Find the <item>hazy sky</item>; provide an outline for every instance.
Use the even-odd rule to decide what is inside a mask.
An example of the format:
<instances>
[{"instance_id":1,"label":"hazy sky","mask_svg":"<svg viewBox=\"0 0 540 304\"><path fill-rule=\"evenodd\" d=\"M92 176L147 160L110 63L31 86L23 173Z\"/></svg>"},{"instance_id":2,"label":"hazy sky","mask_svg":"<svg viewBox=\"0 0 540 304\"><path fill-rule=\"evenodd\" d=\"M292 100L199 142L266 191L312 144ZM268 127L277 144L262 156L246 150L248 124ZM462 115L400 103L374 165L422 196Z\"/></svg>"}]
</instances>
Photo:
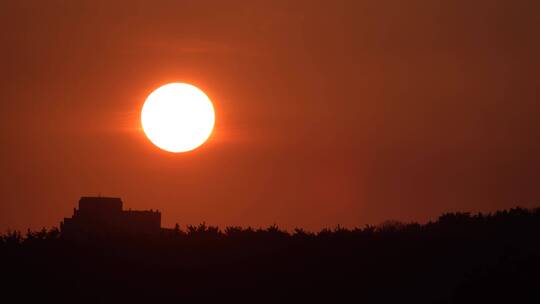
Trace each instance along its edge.
<instances>
[{"instance_id":1,"label":"hazy sky","mask_svg":"<svg viewBox=\"0 0 540 304\"><path fill-rule=\"evenodd\" d=\"M126 208L162 210L164 226L205 223L221 225L304 227L315 230L325 226L377 224L385 220L426 221L445 211L489 211L516 206L540 206L540 1L478 1L399 1L91 1L0 1L0 141L0 230L57 225L64 216L70 216L81 195L121 196ZM172 154L158 149L147 140L140 127L140 110L147 94L167 82L187 82L200 87L212 100L216 110L216 129L207 144L187 154Z\"/></svg>"}]
</instances>

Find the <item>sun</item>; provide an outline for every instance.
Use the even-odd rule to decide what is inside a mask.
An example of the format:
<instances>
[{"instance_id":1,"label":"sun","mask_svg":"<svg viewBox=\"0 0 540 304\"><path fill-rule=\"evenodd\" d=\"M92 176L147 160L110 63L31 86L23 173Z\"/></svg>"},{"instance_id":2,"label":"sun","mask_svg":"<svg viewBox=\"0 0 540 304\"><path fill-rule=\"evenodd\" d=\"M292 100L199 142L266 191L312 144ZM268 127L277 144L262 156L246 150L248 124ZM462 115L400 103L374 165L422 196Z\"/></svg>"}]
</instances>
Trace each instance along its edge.
<instances>
[{"instance_id":1,"label":"sun","mask_svg":"<svg viewBox=\"0 0 540 304\"><path fill-rule=\"evenodd\" d=\"M215 119L215 114L213 104L204 92L192 85L184 83L170 83L160 87L151 93L147 98L142 108L141 115L141 122L144 132L148 138L153 144L162 149L174 153L191 151L203 144L209 137L214 127Z\"/></svg>"}]
</instances>

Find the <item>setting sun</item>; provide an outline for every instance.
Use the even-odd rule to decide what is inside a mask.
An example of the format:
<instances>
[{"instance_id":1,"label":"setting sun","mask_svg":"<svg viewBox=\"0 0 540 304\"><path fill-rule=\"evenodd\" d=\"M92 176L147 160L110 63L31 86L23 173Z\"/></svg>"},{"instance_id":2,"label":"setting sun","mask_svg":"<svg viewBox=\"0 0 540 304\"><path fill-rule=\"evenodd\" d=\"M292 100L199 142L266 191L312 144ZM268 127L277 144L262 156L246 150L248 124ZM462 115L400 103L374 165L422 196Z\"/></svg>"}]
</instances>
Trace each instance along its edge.
<instances>
[{"instance_id":1,"label":"setting sun","mask_svg":"<svg viewBox=\"0 0 540 304\"><path fill-rule=\"evenodd\" d=\"M153 144L162 149L171 152L186 152L195 149L204 143L208 138L213 130L215 119L214 109L212 103L205 93L193 85L182 83L171 83L160 87L150 94L144 103L141 114L141 119L142 127L146 135Z\"/></svg>"}]
</instances>

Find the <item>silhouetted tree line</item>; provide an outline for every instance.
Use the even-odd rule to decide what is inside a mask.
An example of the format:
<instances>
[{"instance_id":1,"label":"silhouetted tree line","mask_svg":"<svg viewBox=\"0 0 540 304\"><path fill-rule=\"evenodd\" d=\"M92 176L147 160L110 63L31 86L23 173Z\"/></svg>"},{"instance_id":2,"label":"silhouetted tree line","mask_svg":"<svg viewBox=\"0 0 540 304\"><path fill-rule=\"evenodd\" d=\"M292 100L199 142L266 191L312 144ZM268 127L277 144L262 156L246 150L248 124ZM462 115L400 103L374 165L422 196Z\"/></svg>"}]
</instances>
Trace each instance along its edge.
<instances>
[{"instance_id":1,"label":"silhouetted tree line","mask_svg":"<svg viewBox=\"0 0 540 304\"><path fill-rule=\"evenodd\" d=\"M0 298L16 297L21 302L33 300L62 302L109 303L174 301L205 302L241 302L306 303L315 302L342 303L346 302L383 303L540 303L540 209L515 208L489 214L445 213L435 221L424 224L389 221L377 226L349 229L339 226L314 233L298 228L290 232L271 226L265 229L230 227L222 229L204 224L164 230L159 237L126 236L121 238L90 238L83 241L65 240L58 229L21 232L9 231L0 237L0 268L3 279Z\"/></svg>"}]
</instances>

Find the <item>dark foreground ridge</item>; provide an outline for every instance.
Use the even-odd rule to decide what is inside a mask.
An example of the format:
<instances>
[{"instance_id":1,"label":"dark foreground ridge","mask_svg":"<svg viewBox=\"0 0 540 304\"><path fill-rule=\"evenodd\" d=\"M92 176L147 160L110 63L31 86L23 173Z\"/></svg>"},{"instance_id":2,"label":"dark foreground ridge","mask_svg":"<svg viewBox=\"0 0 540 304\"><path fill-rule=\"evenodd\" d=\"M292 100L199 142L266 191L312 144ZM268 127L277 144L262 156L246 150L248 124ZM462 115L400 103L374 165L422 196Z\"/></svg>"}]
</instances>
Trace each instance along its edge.
<instances>
[{"instance_id":1,"label":"dark foreground ridge","mask_svg":"<svg viewBox=\"0 0 540 304\"><path fill-rule=\"evenodd\" d=\"M128 229L129 233L102 234L108 229L122 229L132 224L113 225L81 239L63 236L58 229L26 233L10 232L0 237L0 265L3 281L0 290L2 299L14 299L5 303L23 303L33 300L38 302L107 303L235 303L243 302L256 303L489 303L540 303L539 287L540 279L540 208L532 210L517 208L489 214L448 213L427 224L388 222L380 226L351 229L337 228L311 233L298 229L291 233L274 226L264 229L228 227L223 230L203 224L183 230L178 227L150 234Z\"/></svg>"}]
</instances>

